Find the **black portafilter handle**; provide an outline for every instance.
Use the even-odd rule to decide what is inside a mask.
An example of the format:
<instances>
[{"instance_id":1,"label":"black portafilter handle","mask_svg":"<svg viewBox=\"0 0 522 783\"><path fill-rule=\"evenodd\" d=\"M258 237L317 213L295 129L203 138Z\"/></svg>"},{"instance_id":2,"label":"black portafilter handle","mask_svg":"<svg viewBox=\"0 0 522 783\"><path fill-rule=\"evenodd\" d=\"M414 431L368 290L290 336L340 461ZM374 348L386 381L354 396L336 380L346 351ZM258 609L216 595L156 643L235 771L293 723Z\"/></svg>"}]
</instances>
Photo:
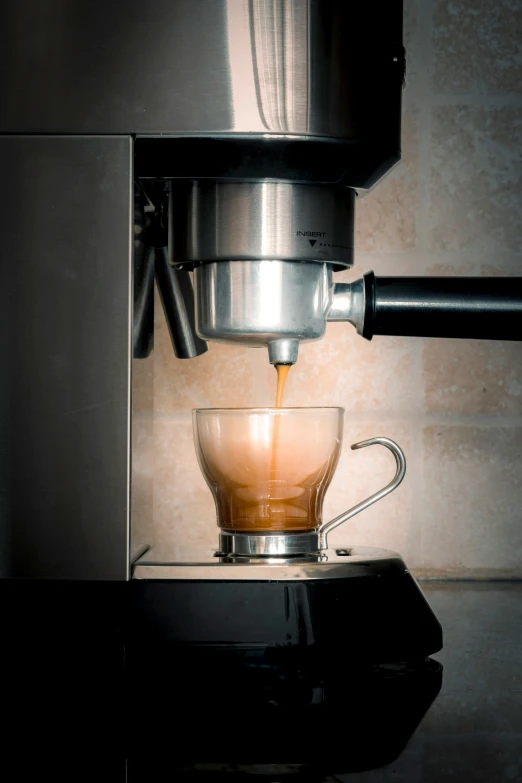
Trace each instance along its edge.
<instances>
[{"instance_id":1,"label":"black portafilter handle","mask_svg":"<svg viewBox=\"0 0 522 783\"><path fill-rule=\"evenodd\" d=\"M377 277L371 272L364 275L364 322L361 334L369 340L375 335L465 338L522 341L522 277Z\"/></svg>"}]
</instances>

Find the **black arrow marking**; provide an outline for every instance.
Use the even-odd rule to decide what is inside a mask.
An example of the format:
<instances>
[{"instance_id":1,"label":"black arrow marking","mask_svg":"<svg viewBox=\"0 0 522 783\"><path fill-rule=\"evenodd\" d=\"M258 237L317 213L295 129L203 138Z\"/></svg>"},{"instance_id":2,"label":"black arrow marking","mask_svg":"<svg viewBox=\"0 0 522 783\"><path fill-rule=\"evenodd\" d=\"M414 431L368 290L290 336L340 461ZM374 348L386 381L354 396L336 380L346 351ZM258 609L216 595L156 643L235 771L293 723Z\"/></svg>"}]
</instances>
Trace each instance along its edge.
<instances>
[{"instance_id":1,"label":"black arrow marking","mask_svg":"<svg viewBox=\"0 0 522 783\"><path fill-rule=\"evenodd\" d=\"M308 240L311 246L314 247L315 243L316 245L317 240L313 239L314 240Z\"/></svg>"}]
</instances>

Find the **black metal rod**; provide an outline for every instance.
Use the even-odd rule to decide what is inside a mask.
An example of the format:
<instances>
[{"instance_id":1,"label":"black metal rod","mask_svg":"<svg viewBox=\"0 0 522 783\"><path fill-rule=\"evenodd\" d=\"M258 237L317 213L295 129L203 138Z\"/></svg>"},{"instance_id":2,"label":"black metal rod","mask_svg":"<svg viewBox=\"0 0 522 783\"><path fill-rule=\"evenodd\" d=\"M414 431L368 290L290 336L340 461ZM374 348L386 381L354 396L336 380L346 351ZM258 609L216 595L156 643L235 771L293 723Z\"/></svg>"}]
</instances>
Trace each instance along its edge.
<instances>
[{"instance_id":1,"label":"black metal rod","mask_svg":"<svg viewBox=\"0 0 522 783\"><path fill-rule=\"evenodd\" d=\"M366 310L363 335L369 339L374 335L388 335L468 338L498 340L522 340L522 277L375 277L372 272L365 275Z\"/></svg>"},{"instance_id":2,"label":"black metal rod","mask_svg":"<svg viewBox=\"0 0 522 783\"><path fill-rule=\"evenodd\" d=\"M181 359L198 357L208 350L207 343L197 335L195 330L194 297L191 279L188 271L177 270L169 264L167 248L157 248L156 253L156 262L155 266L156 280L168 327L173 347L176 357Z\"/></svg>"},{"instance_id":3,"label":"black metal rod","mask_svg":"<svg viewBox=\"0 0 522 783\"><path fill-rule=\"evenodd\" d=\"M197 335L195 325L195 307L193 287L189 272L175 268L175 206L171 183L169 183L168 214L168 247L157 247L155 268L157 285L174 351L176 357L181 359L194 358L203 354L208 350L207 343Z\"/></svg>"}]
</instances>

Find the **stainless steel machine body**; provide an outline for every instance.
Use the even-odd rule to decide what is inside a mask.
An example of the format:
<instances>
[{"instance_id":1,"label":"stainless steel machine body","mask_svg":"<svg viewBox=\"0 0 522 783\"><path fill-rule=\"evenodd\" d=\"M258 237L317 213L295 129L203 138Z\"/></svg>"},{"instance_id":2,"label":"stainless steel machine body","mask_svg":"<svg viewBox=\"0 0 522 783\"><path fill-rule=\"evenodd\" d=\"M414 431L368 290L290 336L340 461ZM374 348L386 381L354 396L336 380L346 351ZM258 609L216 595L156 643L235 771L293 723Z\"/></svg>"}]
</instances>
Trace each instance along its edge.
<instances>
[{"instance_id":1,"label":"stainless steel machine body","mask_svg":"<svg viewBox=\"0 0 522 783\"><path fill-rule=\"evenodd\" d=\"M340 268L353 266L355 190L349 188L266 181L234 183L192 181L187 194L187 229L186 246L180 260L194 265L222 261L247 260L274 260L296 262L324 262ZM183 210L184 205L180 202L178 209Z\"/></svg>"},{"instance_id":2,"label":"stainless steel machine body","mask_svg":"<svg viewBox=\"0 0 522 783\"><path fill-rule=\"evenodd\" d=\"M31 0L2 3L0 15L5 44L0 54L0 70L5 87L2 97L1 131L6 132L95 134L99 133L231 137L256 134L260 138L316 138L327 143L376 141L398 160L400 119L396 99L403 75L402 8L399 2L348 3L343 0L197 0L152 0L145 9L140 0L127 0L124 10L118 0L97 4L84 0L52 0L44 4ZM382 155L375 150L372 166L383 168ZM179 173L163 170L158 176L177 177ZM195 171L189 176L211 176L213 172ZM381 119L381 129L371 128L376 117ZM374 57L358 59L372 47ZM382 130L395 125L393 137ZM376 89L372 95L365 94L368 84Z\"/></svg>"},{"instance_id":3,"label":"stainless steel machine body","mask_svg":"<svg viewBox=\"0 0 522 783\"><path fill-rule=\"evenodd\" d=\"M367 339L374 334L416 334L521 339L522 287L519 279L376 278L370 273L354 283L335 283L335 271L352 265L355 197L374 185L400 158L401 93L405 70L401 0L354 3L343 0L161 0L94 3L83 0L20 0L0 5L4 45L0 50L0 156L3 176L0 308L8 367L0 407L0 575L42 578L128 579L131 559L148 544L152 500L150 371L144 370L151 344L151 298L154 269L177 356L191 358L206 350L205 339L267 346L272 363L294 363L300 341L321 339L327 320L347 320Z\"/></svg>"},{"instance_id":4,"label":"stainless steel machine body","mask_svg":"<svg viewBox=\"0 0 522 783\"><path fill-rule=\"evenodd\" d=\"M21 0L0 5L4 45L0 50L0 155L3 163L2 244L0 299L8 368L0 415L1 576L55 579L127 580L135 542L137 551L146 544L151 512L150 458L151 396L133 387L149 351L151 272L155 246L157 278L178 356L195 356L206 348L201 338L270 344L272 361L294 361L299 340L321 338L333 300L333 272L352 263L354 191L369 188L400 159L400 106L404 67L401 2L348 3L343 0L164 0L93 3L83 0ZM149 188L172 180L169 241L158 234L145 244L146 226L158 210ZM186 268L195 267L195 308ZM140 185L133 206L133 179Z\"/></svg>"},{"instance_id":5,"label":"stainless steel machine body","mask_svg":"<svg viewBox=\"0 0 522 783\"><path fill-rule=\"evenodd\" d=\"M115 136L0 136L0 163L4 196L0 213L1 254L0 275L0 306L4 364L1 383L0 428L0 576L63 579L129 579L131 448L132 275L133 164L131 138Z\"/></svg>"}]
</instances>

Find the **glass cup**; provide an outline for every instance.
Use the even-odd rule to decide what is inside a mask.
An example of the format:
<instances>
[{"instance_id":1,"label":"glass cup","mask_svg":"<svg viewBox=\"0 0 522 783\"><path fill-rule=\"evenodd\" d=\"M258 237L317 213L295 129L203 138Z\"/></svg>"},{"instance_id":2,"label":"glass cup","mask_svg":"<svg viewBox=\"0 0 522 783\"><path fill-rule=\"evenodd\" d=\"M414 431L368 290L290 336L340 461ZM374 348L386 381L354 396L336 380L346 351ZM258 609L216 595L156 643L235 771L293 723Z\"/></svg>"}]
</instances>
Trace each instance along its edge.
<instances>
[{"instance_id":1,"label":"glass cup","mask_svg":"<svg viewBox=\"0 0 522 783\"><path fill-rule=\"evenodd\" d=\"M197 409L193 411L194 438L197 456L204 477L215 499L218 526L223 530L241 533L296 533L310 531L326 532L393 490L401 482L405 472L404 456L398 445L386 438L376 438L351 446L357 448L377 443L386 446L396 455L397 471L394 480L382 490L325 525L322 520L323 501L339 460L342 446L344 409L336 407L317 407L313 408L279 408Z\"/></svg>"}]
</instances>

